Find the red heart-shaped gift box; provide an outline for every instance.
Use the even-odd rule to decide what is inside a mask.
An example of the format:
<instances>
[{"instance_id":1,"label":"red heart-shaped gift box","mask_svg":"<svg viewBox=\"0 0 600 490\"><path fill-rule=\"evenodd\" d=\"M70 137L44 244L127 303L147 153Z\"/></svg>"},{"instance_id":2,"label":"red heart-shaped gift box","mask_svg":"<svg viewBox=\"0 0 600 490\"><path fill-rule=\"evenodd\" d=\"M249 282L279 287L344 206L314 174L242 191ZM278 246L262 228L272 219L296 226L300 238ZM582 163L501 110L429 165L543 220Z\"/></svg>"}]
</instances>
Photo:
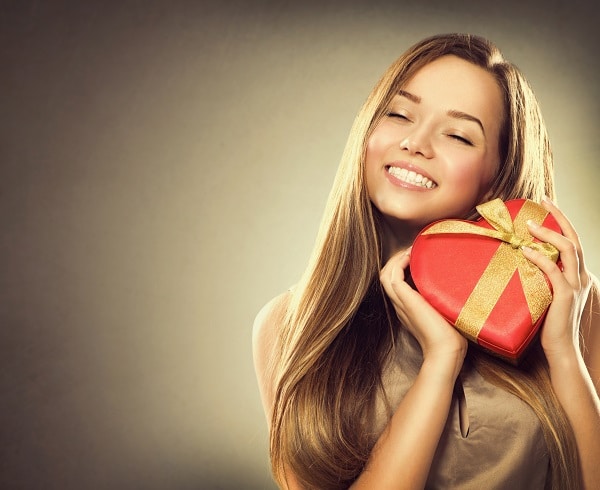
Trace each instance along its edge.
<instances>
[{"instance_id":1,"label":"red heart-shaped gift box","mask_svg":"<svg viewBox=\"0 0 600 490\"><path fill-rule=\"evenodd\" d=\"M410 269L416 288L429 303L470 340L497 355L516 364L539 329L552 299L551 284L539 268L525 258L520 247L528 246L544 253L556 261L559 254L552 245L540 242L532 237L527 230L526 221L530 220L561 233L558 223L542 206L530 200L520 199L503 202L497 199L476 207L482 217L478 221L455 220L442 220L431 224L420 232L412 246Z\"/></svg>"}]
</instances>

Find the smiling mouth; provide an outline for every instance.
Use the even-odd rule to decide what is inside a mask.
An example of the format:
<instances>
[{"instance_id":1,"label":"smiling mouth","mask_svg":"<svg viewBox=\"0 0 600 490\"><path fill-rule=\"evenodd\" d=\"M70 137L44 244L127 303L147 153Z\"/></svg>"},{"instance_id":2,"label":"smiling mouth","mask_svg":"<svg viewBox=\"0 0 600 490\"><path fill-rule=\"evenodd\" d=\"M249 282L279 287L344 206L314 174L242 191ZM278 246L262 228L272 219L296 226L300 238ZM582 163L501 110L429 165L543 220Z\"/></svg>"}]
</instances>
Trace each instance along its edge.
<instances>
[{"instance_id":1,"label":"smiling mouth","mask_svg":"<svg viewBox=\"0 0 600 490\"><path fill-rule=\"evenodd\" d=\"M428 178L414 171L392 166L389 166L385 169L393 176L397 179L415 186L431 189L438 187L436 183Z\"/></svg>"}]
</instances>

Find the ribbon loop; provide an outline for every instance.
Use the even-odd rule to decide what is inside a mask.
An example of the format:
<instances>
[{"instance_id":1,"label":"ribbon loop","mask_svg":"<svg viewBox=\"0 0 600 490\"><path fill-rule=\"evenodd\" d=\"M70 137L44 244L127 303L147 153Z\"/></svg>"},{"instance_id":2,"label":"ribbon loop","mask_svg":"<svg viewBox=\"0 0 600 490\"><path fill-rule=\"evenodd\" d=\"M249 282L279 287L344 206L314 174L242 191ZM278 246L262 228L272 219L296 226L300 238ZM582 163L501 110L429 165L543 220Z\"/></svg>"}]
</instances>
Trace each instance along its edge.
<instances>
[{"instance_id":1,"label":"ribbon loop","mask_svg":"<svg viewBox=\"0 0 600 490\"><path fill-rule=\"evenodd\" d=\"M497 230L511 236L515 234L515 230L513 225L513 221L508 210L501 199L497 199L475 206L480 215Z\"/></svg>"}]
</instances>

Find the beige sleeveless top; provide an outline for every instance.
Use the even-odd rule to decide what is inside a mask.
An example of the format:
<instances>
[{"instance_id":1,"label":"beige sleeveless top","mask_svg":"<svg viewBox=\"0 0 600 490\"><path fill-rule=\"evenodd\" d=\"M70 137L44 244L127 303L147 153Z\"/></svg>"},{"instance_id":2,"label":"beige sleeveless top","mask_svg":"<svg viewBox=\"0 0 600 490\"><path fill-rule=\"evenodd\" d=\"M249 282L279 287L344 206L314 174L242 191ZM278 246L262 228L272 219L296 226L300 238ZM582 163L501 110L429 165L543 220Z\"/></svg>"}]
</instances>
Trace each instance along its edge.
<instances>
[{"instance_id":1,"label":"beige sleeveless top","mask_svg":"<svg viewBox=\"0 0 600 490\"><path fill-rule=\"evenodd\" d=\"M476 370L466 363L459 376L445 428L438 446L427 482L426 489L489 489L532 490L545 488L549 459L539 420L530 407L516 397L485 381ZM412 335L404 329L400 329L398 345L393 361L384 372L384 383L392 409L395 409L412 384L422 364L422 355L420 347ZM382 432L387 422L385 406L381 402L378 411L377 430Z\"/></svg>"}]
</instances>

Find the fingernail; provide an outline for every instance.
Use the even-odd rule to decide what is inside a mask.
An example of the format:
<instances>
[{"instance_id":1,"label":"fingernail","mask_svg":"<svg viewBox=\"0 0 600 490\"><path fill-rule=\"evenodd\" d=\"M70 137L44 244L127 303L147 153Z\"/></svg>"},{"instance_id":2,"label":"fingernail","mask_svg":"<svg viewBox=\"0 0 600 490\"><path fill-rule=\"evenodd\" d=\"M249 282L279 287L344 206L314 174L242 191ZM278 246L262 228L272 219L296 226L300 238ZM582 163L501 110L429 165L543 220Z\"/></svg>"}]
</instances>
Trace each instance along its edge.
<instances>
[{"instance_id":1,"label":"fingernail","mask_svg":"<svg viewBox=\"0 0 600 490\"><path fill-rule=\"evenodd\" d=\"M534 229L536 229L540 227L540 225L532 220L533 219L528 219L526 222L526 224L530 227Z\"/></svg>"},{"instance_id":2,"label":"fingernail","mask_svg":"<svg viewBox=\"0 0 600 490\"><path fill-rule=\"evenodd\" d=\"M533 251L530 247L526 246L522 246L521 249L524 252L529 253Z\"/></svg>"}]
</instances>

